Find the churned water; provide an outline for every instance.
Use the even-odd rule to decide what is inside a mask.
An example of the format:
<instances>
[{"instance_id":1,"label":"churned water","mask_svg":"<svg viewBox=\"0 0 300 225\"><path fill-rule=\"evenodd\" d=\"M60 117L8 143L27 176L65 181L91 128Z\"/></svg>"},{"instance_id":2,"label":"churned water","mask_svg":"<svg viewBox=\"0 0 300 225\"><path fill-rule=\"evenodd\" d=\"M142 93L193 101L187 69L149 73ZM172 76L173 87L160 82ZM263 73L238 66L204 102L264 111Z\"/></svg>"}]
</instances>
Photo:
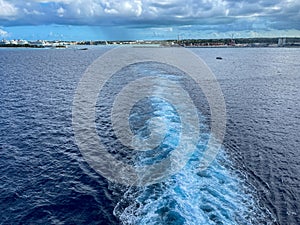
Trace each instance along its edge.
<instances>
[{"instance_id":1,"label":"churned water","mask_svg":"<svg viewBox=\"0 0 300 225\"><path fill-rule=\"evenodd\" d=\"M299 224L300 188L299 172L300 94L300 49L193 49L192 51L203 59L215 74L224 94L227 112L227 128L223 147L214 161L206 170L200 171L198 166L210 136L209 127L209 107L202 94L195 91L195 96L199 95L201 135L194 152L185 167L174 175L159 183L144 187L128 187L108 181L93 170L84 160L75 142L72 124L72 105L76 88L87 67L98 57L110 49L96 48L88 51L78 51L69 49L59 50L0 49L0 188L0 224L212 224ZM141 100L132 110L129 120L133 132L142 138L149 135L148 122L152 117L164 122L164 126L160 127L166 134L161 145L150 153L140 152L131 163L151 164L161 160L169 154L178 144L181 120L174 107L164 100L154 97ZM133 76L155 73L163 77L173 76L187 89L190 84L188 80L181 81L183 74L165 65L153 62L132 65L116 74L115 81L119 85L111 85L107 90L114 93L121 83L126 83ZM99 95L96 112L97 130L103 141L108 143L110 153L120 157L127 154L116 143L110 132L111 127L106 120L110 114L102 108L111 101L111 95L104 93ZM160 83L156 83L153 92L164 92L164 86ZM215 60L218 55L224 60Z\"/></svg>"}]
</instances>

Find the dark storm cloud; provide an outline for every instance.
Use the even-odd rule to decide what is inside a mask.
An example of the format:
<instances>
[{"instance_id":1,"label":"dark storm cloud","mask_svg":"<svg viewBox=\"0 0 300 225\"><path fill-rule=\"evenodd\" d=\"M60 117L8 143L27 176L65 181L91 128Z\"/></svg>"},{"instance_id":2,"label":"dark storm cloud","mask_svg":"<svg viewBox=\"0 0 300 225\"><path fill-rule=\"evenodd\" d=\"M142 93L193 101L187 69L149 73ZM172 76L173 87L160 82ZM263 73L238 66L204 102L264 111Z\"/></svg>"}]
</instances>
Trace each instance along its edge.
<instances>
[{"instance_id":1,"label":"dark storm cloud","mask_svg":"<svg viewBox=\"0 0 300 225\"><path fill-rule=\"evenodd\" d=\"M197 25L210 26L214 29L221 30L246 30L259 28L264 29L293 29L300 30L300 1L296 0L201 0L163 0L159 1L149 0L87 0L83 1L79 0L29 0L25 2L16 0L0 0L0 26L41 25L55 24L72 25L88 25L107 26L118 25L138 27L143 27Z\"/></svg>"}]
</instances>

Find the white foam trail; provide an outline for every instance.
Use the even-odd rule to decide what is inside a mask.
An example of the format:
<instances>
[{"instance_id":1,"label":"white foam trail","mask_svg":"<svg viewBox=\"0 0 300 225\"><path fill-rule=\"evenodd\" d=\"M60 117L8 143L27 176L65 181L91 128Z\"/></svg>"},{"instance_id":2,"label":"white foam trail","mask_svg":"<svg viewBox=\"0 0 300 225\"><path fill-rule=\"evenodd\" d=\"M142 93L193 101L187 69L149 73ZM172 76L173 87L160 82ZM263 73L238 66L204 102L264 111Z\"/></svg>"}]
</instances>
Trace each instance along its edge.
<instances>
[{"instance_id":1,"label":"white foam trail","mask_svg":"<svg viewBox=\"0 0 300 225\"><path fill-rule=\"evenodd\" d=\"M220 151L219 155L207 169L203 171L199 169L200 162L204 152L205 152L210 135L203 133L194 153L185 167L179 172L161 183L145 187L135 188L129 188L113 212L119 217L123 224L156 224L185 224L189 225L210 224L261 224L267 215L260 209L244 179L239 173L235 172L224 150ZM170 110L167 104L160 103L160 110L155 113L156 115L165 118L168 114L166 121L170 121ZM171 128L175 124L170 122L166 125L170 138L166 139L165 145L173 146L177 141L171 138L175 136L173 132L177 131ZM150 158L141 158L141 160L153 160ZM177 115L173 114L173 120L176 120ZM169 113L164 113L167 108ZM165 131L165 127L162 127L162 131Z\"/></svg>"}]
</instances>

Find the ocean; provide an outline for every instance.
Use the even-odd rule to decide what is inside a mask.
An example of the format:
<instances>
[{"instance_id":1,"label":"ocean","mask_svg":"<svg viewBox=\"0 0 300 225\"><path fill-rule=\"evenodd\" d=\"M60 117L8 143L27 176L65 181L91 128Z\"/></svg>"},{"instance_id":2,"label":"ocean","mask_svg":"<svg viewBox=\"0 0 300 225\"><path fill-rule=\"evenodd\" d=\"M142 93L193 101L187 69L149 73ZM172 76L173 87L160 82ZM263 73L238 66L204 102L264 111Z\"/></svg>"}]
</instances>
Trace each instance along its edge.
<instances>
[{"instance_id":1,"label":"ocean","mask_svg":"<svg viewBox=\"0 0 300 225\"><path fill-rule=\"evenodd\" d=\"M215 76L214 82L218 83L222 91L226 107L226 130L222 146L214 159L205 170L198 169L210 139L215 135L211 131L211 116L210 105L205 96L181 70L155 61L135 63L117 72L103 87L98 96L95 113L96 130L101 142L107 146L107 152L115 156L118 160L131 165L151 165L163 161L180 143L183 120L179 113L186 102L182 101L177 108L169 102L155 96L142 99L133 106L128 119L131 131L142 141L151 134L149 126L154 126L154 135L164 133L162 143L151 151L141 151L137 154L124 147L117 139L110 121L111 109L115 96L125 86L139 77L157 76L161 78L160 82L153 83L152 93L165 93L168 86L162 81L166 78L181 86L194 100L198 114L200 135L186 163L181 169L159 181L149 185L131 186L112 181L98 172L86 159L76 140L74 129L74 101L79 84L90 65L101 56L106 54L112 49L107 47L95 47L85 51L70 49L0 49L0 224L159 224L300 224L300 74L300 48L195 48L186 50L202 58ZM222 61L215 58L222 57Z\"/></svg>"}]
</instances>

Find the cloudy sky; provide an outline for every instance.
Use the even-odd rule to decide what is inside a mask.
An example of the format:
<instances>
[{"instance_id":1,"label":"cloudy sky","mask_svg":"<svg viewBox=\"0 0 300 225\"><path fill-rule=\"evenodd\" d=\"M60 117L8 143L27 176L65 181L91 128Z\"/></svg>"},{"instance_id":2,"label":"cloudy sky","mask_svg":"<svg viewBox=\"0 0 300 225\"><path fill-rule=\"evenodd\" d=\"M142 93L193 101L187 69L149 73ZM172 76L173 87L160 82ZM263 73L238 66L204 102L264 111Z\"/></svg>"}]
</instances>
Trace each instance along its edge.
<instances>
[{"instance_id":1,"label":"cloudy sky","mask_svg":"<svg viewBox=\"0 0 300 225\"><path fill-rule=\"evenodd\" d=\"M300 36L300 0L25 0L0 0L0 38L13 39L23 39L34 40L38 39L57 40L127 40L164 39L177 39L178 35L182 38L210 38L245 37L257 37Z\"/></svg>"}]
</instances>

